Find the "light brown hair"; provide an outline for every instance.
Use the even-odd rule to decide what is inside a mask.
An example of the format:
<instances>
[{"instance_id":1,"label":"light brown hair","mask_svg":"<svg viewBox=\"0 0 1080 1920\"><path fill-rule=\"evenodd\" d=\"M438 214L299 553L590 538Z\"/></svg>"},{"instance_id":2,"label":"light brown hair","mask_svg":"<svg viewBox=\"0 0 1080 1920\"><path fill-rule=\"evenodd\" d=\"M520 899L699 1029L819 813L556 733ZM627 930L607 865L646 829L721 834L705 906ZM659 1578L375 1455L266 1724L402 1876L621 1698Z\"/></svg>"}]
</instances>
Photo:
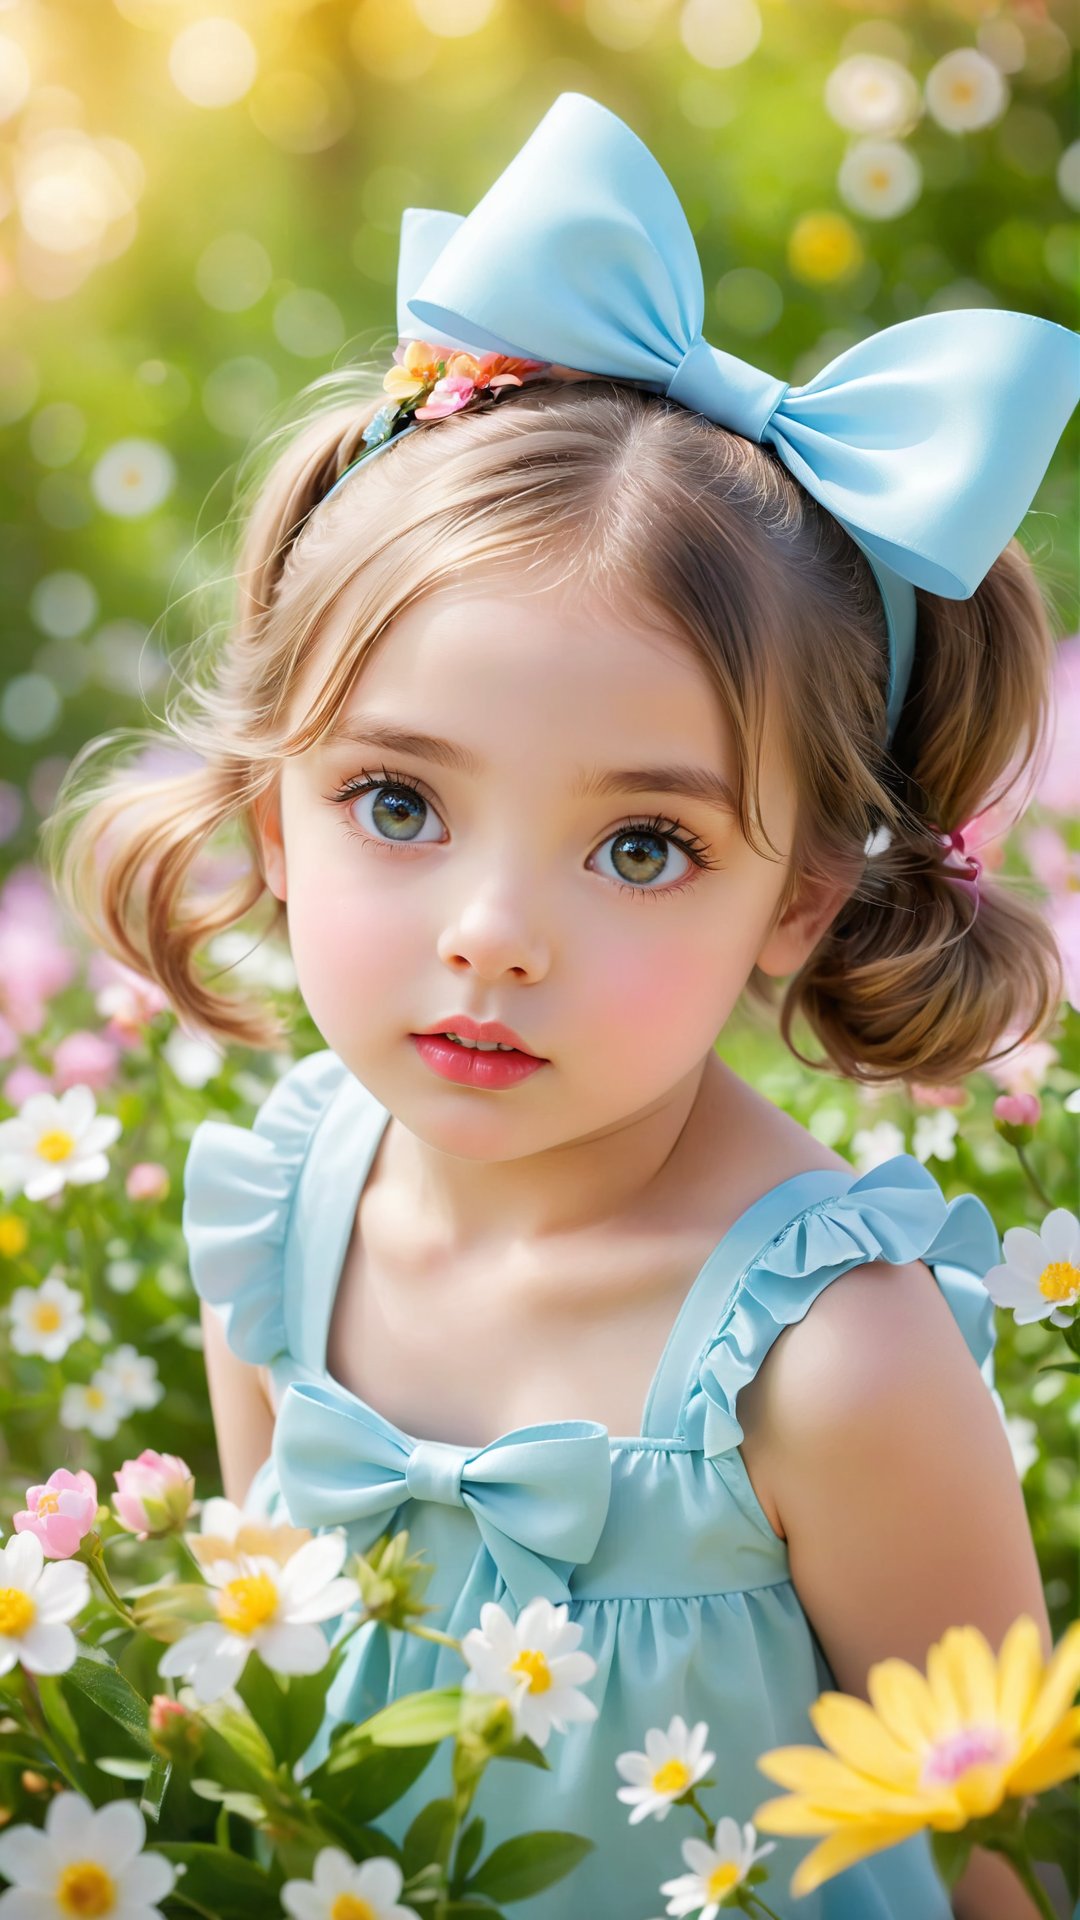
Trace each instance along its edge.
<instances>
[{"instance_id":1,"label":"light brown hair","mask_svg":"<svg viewBox=\"0 0 1080 1920\"><path fill-rule=\"evenodd\" d=\"M330 502L323 497L362 448L362 432L384 397L360 368L330 377L302 398L305 416L259 454L262 467L241 503L230 614L181 652L162 731L130 730L87 744L68 771L45 840L59 893L97 944L158 983L186 1024L227 1041L275 1046L284 1036L268 1005L215 990L202 957L207 941L264 902L270 931L285 917L263 882L250 808L273 784L283 756L309 748L339 713L366 653L402 609L470 566L542 567L554 554L615 605L626 594L680 632L710 674L735 738L739 828L758 853L780 857L758 827L759 746L765 709L778 712L799 806L781 913L804 883L843 877L850 895L803 966L781 985L754 970L746 986L750 1001L778 1010L782 1038L803 1063L869 1083L955 1081L1015 1042L1037 1037L1057 1015L1064 990L1060 954L1046 921L1015 880L983 873L979 912L949 877L931 822L947 830L1034 778L1047 737L1054 639L1030 560L1013 539L970 600L950 601L919 590L915 667L896 738L885 748L887 645L883 607L869 565L839 523L804 491L773 453L664 398L608 379L543 380L413 432L353 474ZM357 613L300 724L288 724L292 691L346 588ZM113 761L117 746L140 748L169 737L199 759L153 776ZM220 835L239 842L237 875L196 891L199 863ZM894 835L888 852L867 862L863 844L881 823ZM792 1034L801 1018L821 1046L818 1058L800 1051Z\"/></svg>"}]
</instances>

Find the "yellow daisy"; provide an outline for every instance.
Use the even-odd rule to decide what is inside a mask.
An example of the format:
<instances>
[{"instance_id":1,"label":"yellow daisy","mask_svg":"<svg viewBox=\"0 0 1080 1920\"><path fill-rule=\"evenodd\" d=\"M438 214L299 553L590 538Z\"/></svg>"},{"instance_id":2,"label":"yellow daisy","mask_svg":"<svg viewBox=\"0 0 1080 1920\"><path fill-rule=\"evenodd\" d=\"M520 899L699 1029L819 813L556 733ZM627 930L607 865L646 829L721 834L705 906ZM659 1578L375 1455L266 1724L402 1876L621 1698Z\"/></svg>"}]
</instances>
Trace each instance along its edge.
<instances>
[{"instance_id":1,"label":"yellow daisy","mask_svg":"<svg viewBox=\"0 0 1080 1920\"><path fill-rule=\"evenodd\" d=\"M763 1832L827 1836L800 1864L790 1884L793 1897L803 1896L865 1856L893 1845L924 1827L953 1832L996 1811L1007 1797L1025 1798L1080 1773L1080 1707L1070 1706L1080 1684L1080 1620L1070 1625L1045 1666L1038 1628L1031 1616L1021 1615L1006 1632L997 1661L984 1635L974 1626L951 1628L928 1650L926 1675L895 1657L870 1667L867 1683L871 1703L837 1692L825 1692L808 1711L826 1749L792 1746L769 1750L756 1762L764 1774L795 1792L758 1806L752 1819Z\"/></svg>"}]
</instances>

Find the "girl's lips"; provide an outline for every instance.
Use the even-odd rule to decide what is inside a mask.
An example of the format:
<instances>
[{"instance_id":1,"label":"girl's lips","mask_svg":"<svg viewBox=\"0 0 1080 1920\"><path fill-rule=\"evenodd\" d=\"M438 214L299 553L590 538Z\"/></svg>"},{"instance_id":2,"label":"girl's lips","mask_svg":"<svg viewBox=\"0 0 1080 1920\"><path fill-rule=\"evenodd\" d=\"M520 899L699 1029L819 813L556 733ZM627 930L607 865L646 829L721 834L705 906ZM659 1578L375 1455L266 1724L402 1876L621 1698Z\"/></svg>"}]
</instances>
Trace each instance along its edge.
<instances>
[{"instance_id":1,"label":"girl's lips","mask_svg":"<svg viewBox=\"0 0 1080 1920\"><path fill-rule=\"evenodd\" d=\"M506 1052L468 1048L439 1034L411 1034L414 1045L422 1060L440 1077L480 1089L497 1090L511 1087L530 1076L548 1062L516 1049Z\"/></svg>"}]
</instances>

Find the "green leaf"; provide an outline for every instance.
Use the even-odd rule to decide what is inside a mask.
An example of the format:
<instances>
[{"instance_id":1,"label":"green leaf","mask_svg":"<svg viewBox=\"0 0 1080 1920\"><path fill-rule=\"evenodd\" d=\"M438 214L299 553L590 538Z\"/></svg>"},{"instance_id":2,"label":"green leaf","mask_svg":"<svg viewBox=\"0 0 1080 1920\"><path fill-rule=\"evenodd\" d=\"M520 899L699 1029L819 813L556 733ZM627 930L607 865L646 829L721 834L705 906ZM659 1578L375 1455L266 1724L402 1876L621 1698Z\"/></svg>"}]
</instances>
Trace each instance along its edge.
<instances>
[{"instance_id":1,"label":"green leaf","mask_svg":"<svg viewBox=\"0 0 1080 1920\"><path fill-rule=\"evenodd\" d=\"M55 1676L38 1675L37 1680L38 1690L46 1720L51 1729L58 1734L79 1760L86 1760L86 1755L83 1748L81 1734L61 1689L59 1678Z\"/></svg>"},{"instance_id":2,"label":"green leaf","mask_svg":"<svg viewBox=\"0 0 1080 1920\"><path fill-rule=\"evenodd\" d=\"M1024 1826L1024 1838L1031 1856L1036 1861L1058 1864L1065 1876L1070 1898L1076 1901L1080 1896L1080 1787L1075 1779L1043 1794L1029 1813Z\"/></svg>"},{"instance_id":3,"label":"green leaf","mask_svg":"<svg viewBox=\"0 0 1080 1920\"><path fill-rule=\"evenodd\" d=\"M151 1755L153 1751L148 1732L148 1706L102 1649L88 1646L60 1677L61 1689L82 1732L88 1756L97 1758L100 1753L109 1751L107 1723L121 1731L138 1750Z\"/></svg>"},{"instance_id":4,"label":"green leaf","mask_svg":"<svg viewBox=\"0 0 1080 1920\"><path fill-rule=\"evenodd\" d=\"M974 1843L974 1837L969 1828L956 1832L932 1831L930 1836L933 1856L939 1873L946 1887L952 1889L966 1870Z\"/></svg>"},{"instance_id":5,"label":"green leaf","mask_svg":"<svg viewBox=\"0 0 1080 1920\"><path fill-rule=\"evenodd\" d=\"M256 1653L251 1653L237 1687L237 1691L266 1737L277 1762L292 1766L301 1759L318 1733L324 1717L327 1690L338 1662L333 1660L313 1675L283 1676L268 1668Z\"/></svg>"},{"instance_id":6,"label":"green leaf","mask_svg":"<svg viewBox=\"0 0 1080 1920\"><path fill-rule=\"evenodd\" d=\"M201 1798L221 1805L228 1811L236 1813L254 1825L259 1826L265 1819L266 1809L261 1797L238 1790L225 1788L215 1781L200 1777L192 1780L192 1789Z\"/></svg>"},{"instance_id":7,"label":"green leaf","mask_svg":"<svg viewBox=\"0 0 1080 1920\"><path fill-rule=\"evenodd\" d=\"M1040 1366L1036 1371L1041 1372L1051 1371L1069 1374L1075 1374L1080 1373L1080 1363L1074 1362L1054 1362Z\"/></svg>"},{"instance_id":8,"label":"green leaf","mask_svg":"<svg viewBox=\"0 0 1080 1920\"><path fill-rule=\"evenodd\" d=\"M497 1756L498 1761L509 1760L527 1763L543 1770L550 1771L552 1767L543 1752L529 1736L522 1736L521 1740L511 1746L501 1749Z\"/></svg>"},{"instance_id":9,"label":"green leaf","mask_svg":"<svg viewBox=\"0 0 1080 1920\"><path fill-rule=\"evenodd\" d=\"M107 1756L99 1756L96 1763L99 1769L119 1779L136 1780L145 1781L152 1770L152 1759L142 1758Z\"/></svg>"},{"instance_id":10,"label":"green leaf","mask_svg":"<svg viewBox=\"0 0 1080 1920\"><path fill-rule=\"evenodd\" d=\"M277 1912L277 1903L270 1877L258 1866L225 1849L200 1843L166 1843L157 1844L154 1850L176 1865L183 1865L186 1870L177 1880L172 1899L212 1914L215 1920L251 1920Z\"/></svg>"},{"instance_id":11,"label":"green leaf","mask_svg":"<svg viewBox=\"0 0 1080 1920\"><path fill-rule=\"evenodd\" d=\"M401 1799L428 1764L438 1749L436 1745L393 1748L378 1747L368 1739L362 1727L352 1726L334 1743L326 1760L304 1778L303 1785L313 1795L319 1810L327 1809L338 1819L361 1825L378 1818L386 1809Z\"/></svg>"},{"instance_id":12,"label":"green leaf","mask_svg":"<svg viewBox=\"0 0 1080 1920\"><path fill-rule=\"evenodd\" d=\"M455 1820L453 1799L443 1798L432 1801L416 1815L405 1836L403 1844L403 1870L406 1879L410 1879L429 1863L437 1863L444 1868L448 1864L453 1838Z\"/></svg>"},{"instance_id":13,"label":"green leaf","mask_svg":"<svg viewBox=\"0 0 1080 1920\"><path fill-rule=\"evenodd\" d=\"M487 1920L504 1920L501 1910L485 1901L464 1896L450 1901L445 1909L448 1920L469 1920L469 1916L485 1916Z\"/></svg>"},{"instance_id":14,"label":"green leaf","mask_svg":"<svg viewBox=\"0 0 1080 1920\"><path fill-rule=\"evenodd\" d=\"M156 1823L160 1820L162 1806L172 1775L172 1762L156 1751L139 1805L145 1816L152 1822Z\"/></svg>"},{"instance_id":15,"label":"green leaf","mask_svg":"<svg viewBox=\"0 0 1080 1920\"><path fill-rule=\"evenodd\" d=\"M583 1836L561 1831L541 1831L517 1836L495 1848L467 1885L467 1894L483 1893L495 1900L510 1902L527 1898L563 1878L593 1849L594 1843Z\"/></svg>"},{"instance_id":16,"label":"green leaf","mask_svg":"<svg viewBox=\"0 0 1080 1920\"><path fill-rule=\"evenodd\" d=\"M370 1740L381 1746L411 1746L437 1743L458 1731L461 1696L460 1687L406 1695L362 1723L362 1730Z\"/></svg>"}]
</instances>

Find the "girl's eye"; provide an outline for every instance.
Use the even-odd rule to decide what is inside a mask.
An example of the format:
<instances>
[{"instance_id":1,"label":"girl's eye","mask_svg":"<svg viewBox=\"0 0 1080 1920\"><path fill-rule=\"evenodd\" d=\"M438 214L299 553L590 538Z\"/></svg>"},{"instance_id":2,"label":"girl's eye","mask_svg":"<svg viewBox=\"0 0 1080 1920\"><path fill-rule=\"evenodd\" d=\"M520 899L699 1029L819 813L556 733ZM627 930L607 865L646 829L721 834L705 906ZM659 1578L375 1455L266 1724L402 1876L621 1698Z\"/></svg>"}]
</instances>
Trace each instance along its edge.
<instances>
[{"instance_id":1,"label":"girl's eye","mask_svg":"<svg viewBox=\"0 0 1080 1920\"><path fill-rule=\"evenodd\" d=\"M600 853L610 847L613 871L606 876L622 883L622 890L639 895L675 893L691 883L694 868L714 869L721 864L710 857L708 849L676 821L658 818L626 824L605 840ZM420 839L426 816L435 824L439 817L414 778L384 771L378 776L348 781L331 799L347 807L346 825L351 832L353 821L363 829L364 835L381 844L436 844L438 838ZM671 849L682 859L682 867L671 884ZM362 801L365 807L362 815L354 811ZM666 877L668 885L655 884Z\"/></svg>"},{"instance_id":2,"label":"girl's eye","mask_svg":"<svg viewBox=\"0 0 1080 1920\"><path fill-rule=\"evenodd\" d=\"M371 837L412 845L418 841L425 814L430 813L433 822L438 818L416 783L396 776L348 783L335 798L348 803L348 819L357 821ZM363 813L354 812L363 801Z\"/></svg>"}]
</instances>

